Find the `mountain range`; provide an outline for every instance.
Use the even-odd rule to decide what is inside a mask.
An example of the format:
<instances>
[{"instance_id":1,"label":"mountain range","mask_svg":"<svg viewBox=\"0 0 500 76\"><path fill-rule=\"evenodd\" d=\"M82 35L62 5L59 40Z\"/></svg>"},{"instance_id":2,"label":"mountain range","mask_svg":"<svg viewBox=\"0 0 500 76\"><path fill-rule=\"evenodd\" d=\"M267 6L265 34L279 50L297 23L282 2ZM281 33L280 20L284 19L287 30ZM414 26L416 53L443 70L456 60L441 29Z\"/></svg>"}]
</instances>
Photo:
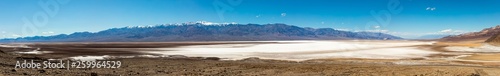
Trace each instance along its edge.
<instances>
[{"instance_id":1,"label":"mountain range","mask_svg":"<svg viewBox=\"0 0 500 76\"><path fill-rule=\"evenodd\" d=\"M268 40L327 40L350 39L359 39L382 40L402 39L402 38L383 33L369 32L358 32L342 31L329 28L306 28L283 24L247 24L225 23L194 22L189 23L175 24L164 24L152 26L136 26L130 27L114 28L97 32L77 32L70 34L63 34L51 36L42 36L26 37L10 39L2 39L0 42L153 42L176 41L245 41Z\"/></svg>"},{"instance_id":2,"label":"mountain range","mask_svg":"<svg viewBox=\"0 0 500 76\"><path fill-rule=\"evenodd\" d=\"M500 45L500 33L497 33L497 34L493 36L487 40L485 41L488 43L495 45Z\"/></svg>"},{"instance_id":3,"label":"mountain range","mask_svg":"<svg viewBox=\"0 0 500 76\"><path fill-rule=\"evenodd\" d=\"M473 40L486 40L490 38L499 33L500 33L500 25L497 25L497 26L489 28L484 29L478 32L464 33L466 34L455 35L447 36L440 39L440 41L456 41Z\"/></svg>"}]
</instances>

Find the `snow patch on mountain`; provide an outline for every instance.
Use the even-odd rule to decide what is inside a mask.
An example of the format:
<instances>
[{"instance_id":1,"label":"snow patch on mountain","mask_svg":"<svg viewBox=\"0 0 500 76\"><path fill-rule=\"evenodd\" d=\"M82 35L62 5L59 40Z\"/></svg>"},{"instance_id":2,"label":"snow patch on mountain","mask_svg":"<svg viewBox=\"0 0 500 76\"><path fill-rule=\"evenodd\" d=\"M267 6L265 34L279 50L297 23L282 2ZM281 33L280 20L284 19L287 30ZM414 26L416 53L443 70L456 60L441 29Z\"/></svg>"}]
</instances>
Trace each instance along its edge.
<instances>
[{"instance_id":1,"label":"snow patch on mountain","mask_svg":"<svg viewBox=\"0 0 500 76\"><path fill-rule=\"evenodd\" d=\"M191 25L195 25L210 26L222 26L234 24L239 24L235 22L230 22L218 23L214 22L202 21L197 21L195 22L191 22L181 23L177 23L161 24L155 25L139 26L128 26L125 28L153 28L159 26L176 26Z\"/></svg>"}]
</instances>

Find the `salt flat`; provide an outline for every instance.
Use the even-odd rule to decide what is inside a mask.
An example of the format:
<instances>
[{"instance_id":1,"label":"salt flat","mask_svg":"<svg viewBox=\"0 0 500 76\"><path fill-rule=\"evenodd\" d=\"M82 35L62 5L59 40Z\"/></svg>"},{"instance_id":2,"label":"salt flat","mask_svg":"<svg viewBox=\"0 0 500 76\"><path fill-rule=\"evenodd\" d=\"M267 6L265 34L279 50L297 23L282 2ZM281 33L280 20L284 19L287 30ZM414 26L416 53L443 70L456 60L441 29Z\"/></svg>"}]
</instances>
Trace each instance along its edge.
<instances>
[{"instance_id":1,"label":"salt flat","mask_svg":"<svg viewBox=\"0 0 500 76\"><path fill-rule=\"evenodd\" d=\"M477 47L473 47L459 46L453 46L447 47L444 49L450 50L448 51L464 52L496 52L496 53L500 52L500 47L494 46L489 44L483 43L482 46Z\"/></svg>"},{"instance_id":2,"label":"salt flat","mask_svg":"<svg viewBox=\"0 0 500 76\"><path fill-rule=\"evenodd\" d=\"M265 59L291 60L295 61L299 61L311 59L332 58L358 58L381 59L394 59L417 58L424 58L429 55L434 54L440 53L432 51L418 48L417 46L422 45L432 45L433 42L409 41L358 41L354 40L352 41L275 41L278 43L256 44L227 44L205 45L197 45L183 46L171 48L159 48L154 50L165 50L163 51L144 51L142 52L151 53L169 55L184 55L192 57L220 57L229 60L236 60L251 57L257 57Z\"/></svg>"},{"instance_id":3,"label":"salt flat","mask_svg":"<svg viewBox=\"0 0 500 76\"><path fill-rule=\"evenodd\" d=\"M489 53L499 53L497 46L486 45L475 47L440 45L432 41L417 41L395 40L299 40L297 41L224 41L202 42L146 42L114 43L108 43L104 42L94 43L45 43L23 44L4 44L0 45L1 49L6 52L12 52L22 54L32 54L57 59L63 59L68 58L78 60L100 60L110 58L151 57L167 57L170 55L183 55L189 57L218 57L227 60L238 60L251 57L256 57L266 59L300 61L316 59L349 58L376 59L420 59L433 60L456 61L485 61L485 59L481 59L463 58L470 56L478 56L474 54ZM497 60L499 58L493 58L493 60Z\"/></svg>"}]
</instances>

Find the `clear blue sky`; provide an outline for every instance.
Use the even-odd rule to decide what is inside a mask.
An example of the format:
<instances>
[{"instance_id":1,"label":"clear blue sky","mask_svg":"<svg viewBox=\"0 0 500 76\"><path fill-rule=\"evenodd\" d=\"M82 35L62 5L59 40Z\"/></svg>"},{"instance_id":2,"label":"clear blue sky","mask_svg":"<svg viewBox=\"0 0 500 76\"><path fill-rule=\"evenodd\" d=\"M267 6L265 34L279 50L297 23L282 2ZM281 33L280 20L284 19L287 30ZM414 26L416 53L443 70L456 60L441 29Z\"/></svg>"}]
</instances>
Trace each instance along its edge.
<instances>
[{"instance_id":1,"label":"clear blue sky","mask_svg":"<svg viewBox=\"0 0 500 76\"><path fill-rule=\"evenodd\" d=\"M237 0L58 0L17 0L0 0L0 38L8 38L39 35L44 35L67 34L75 32L87 31L94 32L110 28L131 26L150 25L172 23L179 23L199 21L221 22L252 23L262 24L273 23L282 23L304 27L323 28L330 28L353 31L374 31L383 32L407 38L417 37L422 35L435 34L454 34L473 31L478 31L484 28L500 25L500 0L241 0L241 3ZM53 11L54 6L50 6L48 11L44 10L44 3L55 4L60 10ZM394 12L392 6L394 6L401 12ZM213 6L223 6L223 9L217 9ZM379 14L372 15L371 10ZM377 21L377 17L383 19L383 21ZM390 20L387 20L387 15L390 15ZM34 25L26 25L31 22ZM385 10L389 12L378 12Z\"/></svg>"}]
</instances>

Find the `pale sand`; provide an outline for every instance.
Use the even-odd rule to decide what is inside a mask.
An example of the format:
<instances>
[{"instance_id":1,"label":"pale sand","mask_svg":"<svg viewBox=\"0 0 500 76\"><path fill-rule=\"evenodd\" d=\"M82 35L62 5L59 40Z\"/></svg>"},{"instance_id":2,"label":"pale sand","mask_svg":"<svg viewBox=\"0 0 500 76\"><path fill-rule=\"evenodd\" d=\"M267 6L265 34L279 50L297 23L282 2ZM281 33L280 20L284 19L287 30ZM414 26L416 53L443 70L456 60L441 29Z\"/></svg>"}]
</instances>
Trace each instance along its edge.
<instances>
[{"instance_id":1,"label":"pale sand","mask_svg":"<svg viewBox=\"0 0 500 76\"><path fill-rule=\"evenodd\" d=\"M497 54L476 54L464 57L459 58L459 59L472 60L476 60L491 61L499 61L500 63L500 54L496 53Z\"/></svg>"}]
</instances>

